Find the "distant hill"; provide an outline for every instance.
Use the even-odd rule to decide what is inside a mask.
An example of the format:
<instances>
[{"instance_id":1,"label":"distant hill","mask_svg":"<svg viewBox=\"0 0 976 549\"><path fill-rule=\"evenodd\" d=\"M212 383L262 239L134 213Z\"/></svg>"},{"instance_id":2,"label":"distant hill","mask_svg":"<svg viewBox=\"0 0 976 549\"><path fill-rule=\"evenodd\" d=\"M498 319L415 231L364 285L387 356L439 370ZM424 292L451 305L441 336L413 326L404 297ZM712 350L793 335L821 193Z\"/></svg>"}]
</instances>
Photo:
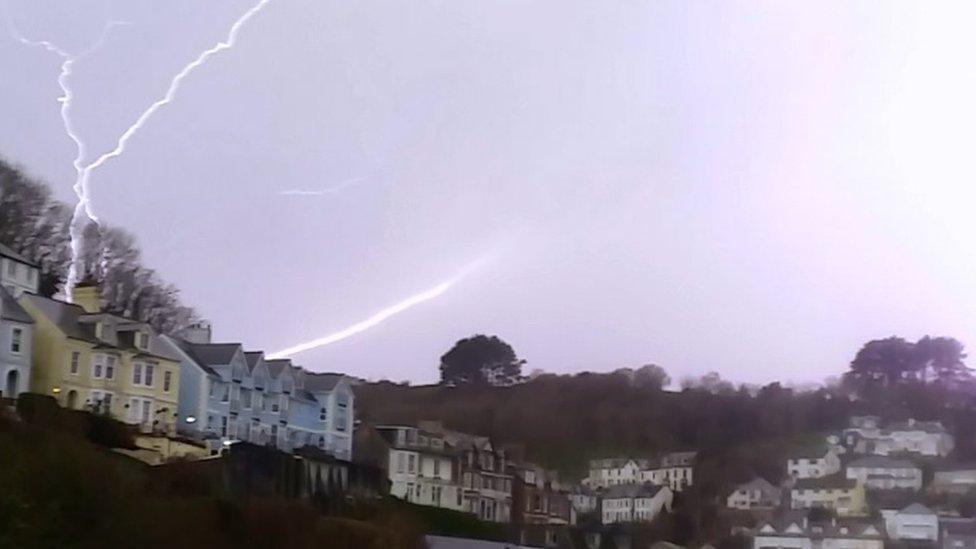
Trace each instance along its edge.
<instances>
[{"instance_id":1,"label":"distant hill","mask_svg":"<svg viewBox=\"0 0 976 549\"><path fill-rule=\"evenodd\" d=\"M710 463L727 471L722 476L746 478L758 472L775 479L783 467L781 459L788 441L842 427L855 406L849 400L836 397L826 390L798 393L773 383L754 394L728 387L717 393L699 388L675 392L639 385L626 375L585 373L571 376L542 375L522 384L509 387L472 386L444 387L435 385L412 387L385 382L362 384L357 387L357 415L367 423L412 423L424 419L441 420L450 428L492 437L498 443L521 446L525 458L559 471L565 478L580 479L586 474L589 459L618 455L649 456L662 450L698 449L704 468ZM783 450L754 455L748 451L733 463L728 461L748 448L778 444Z\"/></svg>"}]
</instances>

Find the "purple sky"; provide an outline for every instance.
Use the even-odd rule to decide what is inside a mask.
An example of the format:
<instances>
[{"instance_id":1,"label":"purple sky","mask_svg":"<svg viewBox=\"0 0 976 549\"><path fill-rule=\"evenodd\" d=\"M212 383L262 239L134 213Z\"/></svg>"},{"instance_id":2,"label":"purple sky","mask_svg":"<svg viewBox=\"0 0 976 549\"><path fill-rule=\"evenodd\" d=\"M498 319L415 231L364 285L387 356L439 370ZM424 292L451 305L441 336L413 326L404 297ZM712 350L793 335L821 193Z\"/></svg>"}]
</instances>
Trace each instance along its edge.
<instances>
[{"instance_id":1,"label":"purple sky","mask_svg":"<svg viewBox=\"0 0 976 549\"><path fill-rule=\"evenodd\" d=\"M413 294L427 290L489 252L495 258L439 296L345 341L296 356L308 368L422 382L436 379L438 358L457 339L478 332L500 335L534 367L561 373L659 363L676 378L715 370L734 381L817 380L842 371L861 343L876 336L945 334L976 345L976 279L973 130L976 119L974 8L867 2L778 2L374 1L275 0L242 30L238 45L188 77L178 95L92 181L94 206L104 219L138 234L148 263L182 288L186 300L214 323L217 337L272 351L341 330ZM75 66L75 119L92 152L104 152L186 63L220 39L250 1L9 0L9 13L24 34L78 51L95 38L108 18L132 22L114 31L102 50ZM0 39L0 154L55 185L59 196L69 200L74 150L58 117L57 56ZM332 189L321 195L281 194Z\"/></svg>"}]
</instances>

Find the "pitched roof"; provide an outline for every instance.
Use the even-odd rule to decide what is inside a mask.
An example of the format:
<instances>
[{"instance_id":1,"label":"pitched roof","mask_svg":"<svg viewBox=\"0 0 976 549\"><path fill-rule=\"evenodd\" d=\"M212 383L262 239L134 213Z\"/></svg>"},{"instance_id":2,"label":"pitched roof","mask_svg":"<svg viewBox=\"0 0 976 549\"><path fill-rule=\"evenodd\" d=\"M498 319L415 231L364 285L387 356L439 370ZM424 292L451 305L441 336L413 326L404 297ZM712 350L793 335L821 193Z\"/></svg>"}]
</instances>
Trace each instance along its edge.
<instances>
[{"instance_id":1,"label":"pitched roof","mask_svg":"<svg viewBox=\"0 0 976 549\"><path fill-rule=\"evenodd\" d=\"M829 448L826 445L821 444L817 445L809 445L791 450L789 457L791 459L802 459L823 458L829 452Z\"/></svg>"},{"instance_id":2,"label":"pitched roof","mask_svg":"<svg viewBox=\"0 0 976 549\"><path fill-rule=\"evenodd\" d=\"M932 434L939 434L947 432L944 427L939 421L920 421L910 420L908 421L895 423L888 426L885 430L889 432L903 432L920 431Z\"/></svg>"},{"instance_id":3,"label":"pitched roof","mask_svg":"<svg viewBox=\"0 0 976 549\"><path fill-rule=\"evenodd\" d=\"M206 344L192 343L182 341L181 345L186 352L193 357L195 361L202 365L212 366L229 364L232 360L237 350L241 348L241 344L237 343L210 343Z\"/></svg>"},{"instance_id":4,"label":"pitched roof","mask_svg":"<svg viewBox=\"0 0 976 549\"><path fill-rule=\"evenodd\" d=\"M287 366L291 366L291 359L266 359L265 363L272 378L276 378L284 371Z\"/></svg>"},{"instance_id":5,"label":"pitched roof","mask_svg":"<svg viewBox=\"0 0 976 549\"><path fill-rule=\"evenodd\" d=\"M633 461L639 469L646 469L650 464L650 460L646 459L624 458L619 457L615 458L608 458L592 460L590 462L590 469L615 469L623 467L629 462Z\"/></svg>"},{"instance_id":6,"label":"pitched roof","mask_svg":"<svg viewBox=\"0 0 976 549\"><path fill-rule=\"evenodd\" d=\"M775 486L763 477L756 477L745 483L739 484L734 490L745 490L750 491L754 490L771 491L779 491L779 488Z\"/></svg>"},{"instance_id":7,"label":"pitched roof","mask_svg":"<svg viewBox=\"0 0 976 549\"><path fill-rule=\"evenodd\" d=\"M642 498L649 498L653 497L665 487L663 486L646 483L644 484L627 484L611 486L603 495L604 499Z\"/></svg>"},{"instance_id":8,"label":"pitched roof","mask_svg":"<svg viewBox=\"0 0 976 549\"><path fill-rule=\"evenodd\" d=\"M253 372L253 370L259 361L263 358L264 354L263 351L253 351L251 352L244 352L245 358L247 364L248 370Z\"/></svg>"},{"instance_id":9,"label":"pitched roof","mask_svg":"<svg viewBox=\"0 0 976 549\"><path fill-rule=\"evenodd\" d=\"M14 260L18 262L26 264L34 267L38 267L38 265L32 261L29 260L24 256L3 243L0 243L0 256L6 257Z\"/></svg>"},{"instance_id":10,"label":"pitched roof","mask_svg":"<svg viewBox=\"0 0 976 549\"><path fill-rule=\"evenodd\" d=\"M853 538L872 539L883 539L882 530L879 526L871 522L855 519L838 519L828 522L808 521L806 510L788 510L777 514L771 519L759 523L755 529L756 535L774 535L780 537L849 539ZM765 528L771 529L774 533L760 532Z\"/></svg>"},{"instance_id":11,"label":"pitched roof","mask_svg":"<svg viewBox=\"0 0 976 549\"><path fill-rule=\"evenodd\" d=\"M343 379L344 375L337 373L321 373L305 372L305 387L309 392L329 391L333 390L338 383Z\"/></svg>"},{"instance_id":12,"label":"pitched roof","mask_svg":"<svg viewBox=\"0 0 976 549\"><path fill-rule=\"evenodd\" d=\"M851 489L857 486L857 479L849 479L839 475L832 475L832 476L816 478L806 478L798 479L794 485L794 489L804 490L805 489Z\"/></svg>"},{"instance_id":13,"label":"pitched roof","mask_svg":"<svg viewBox=\"0 0 976 549\"><path fill-rule=\"evenodd\" d=\"M912 503L900 511L899 510L899 514L904 515L933 515L935 514L932 510L925 506L919 503Z\"/></svg>"},{"instance_id":14,"label":"pitched roof","mask_svg":"<svg viewBox=\"0 0 976 549\"><path fill-rule=\"evenodd\" d=\"M0 285L0 318L17 322L32 324L34 323L33 318L24 310L13 296Z\"/></svg>"},{"instance_id":15,"label":"pitched roof","mask_svg":"<svg viewBox=\"0 0 976 549\"><path fill-rule=\"evenodd\" d=\"M847 468L875 468L898 469L919 469L914 463L908 460L891 458L886 456L879 456L873 455L860 458L853 461L848 464Z\"/></svg>"},{"instance_id":16,"label":"pitched roof","mask_svg":"<svg viewBox=\"0 0 976 549\"><path fill-rule=\"evenodd\" d=\"M67 337L97 344L103 343L94 336L94 325L80 323L79 318L87 314L83 308L77 305L33 294L25 293L22 298L28 301L39 310L42 314L59 328Z\"/></svg>"}]
</instances>

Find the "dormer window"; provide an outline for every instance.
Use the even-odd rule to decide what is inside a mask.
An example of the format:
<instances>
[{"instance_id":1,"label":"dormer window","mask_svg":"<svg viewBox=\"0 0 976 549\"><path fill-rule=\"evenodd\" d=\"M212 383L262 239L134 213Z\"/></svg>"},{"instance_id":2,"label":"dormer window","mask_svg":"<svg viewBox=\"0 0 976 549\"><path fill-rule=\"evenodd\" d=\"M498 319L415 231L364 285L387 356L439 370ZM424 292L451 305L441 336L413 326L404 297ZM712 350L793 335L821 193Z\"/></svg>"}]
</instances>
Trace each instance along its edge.
<instances>
[{"instance_id":1,"label":"dormer window","mask_svg":"<svg viewBox=\"0 0 976 549\"><path fill-rule=\"evenodd\" d=\"M148 350L149 344L149 334L144 332L138 332L136 339L136 344L139 349L144 350Z\"/></svg>"},{"instance_id":2,"label":"dormer window","mask_svg":"<svg viewBox=\"0 0 976 549\"><path fill-rule=\"evenodd\" d=\"M100 321L95 324L95 337L99 339L102 339L103 335L103 325Z\"/></svg>"}]
</instances>

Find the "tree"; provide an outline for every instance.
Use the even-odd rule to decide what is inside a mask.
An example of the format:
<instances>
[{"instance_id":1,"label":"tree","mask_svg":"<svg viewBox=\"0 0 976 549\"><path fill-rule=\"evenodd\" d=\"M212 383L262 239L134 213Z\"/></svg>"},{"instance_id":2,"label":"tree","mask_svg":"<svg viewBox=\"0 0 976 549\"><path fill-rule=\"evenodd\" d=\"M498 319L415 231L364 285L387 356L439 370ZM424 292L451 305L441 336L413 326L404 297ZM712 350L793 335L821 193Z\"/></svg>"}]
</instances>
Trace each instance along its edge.
<instances>
[{"instance_id":1,"label":"tree","mask_svg":"<svg viewBox=\"0 0 976 549\"><path fill-rule=\"evenodd\" d=\"M923 381L932 378L941 382L952 382L966 380L971 377L971 370L963 363L966 356L963 344L954 338L946 337L935 337L925 336L916 343L917 360L921 367Z\"/></svg>"},{"instance_id":2,"label":"tree","mask_svg":"<svg viewBox=\"0 0 976 549\"><path fill-rule=\"evenodd\" d=\"M869 341L859 350L850 366L849 378L862 387L881 385L885 387L891 386L902 380L916 377L919 373L921 366L915 344L907 341L902 338L893 336L885 339Z\"/></svg>"},{"instance_id":3,"label":"tree","mask_svg":"<svg viewBox=\"0 0 976 549\"><path fill-rule=\"evenodd\" d=\"M649 364L640 367L634 371L633 383L636 387L660 390L667 386L671 383L671 378L662 367L654 364Z\"/></svg>"},{"instance_id":4,"label":"tree","mask_svg":"<svg viewBox=\"0 0 976 549\"><path fill-rule=\"evenodd\" d=\"M521 369L525 361L518 358L512 347L496 336L487 336L479 334L460 340L440 359L441 383L455 385L472 384L511 385L521 380Z\"/></svg>"}]
</instances>

